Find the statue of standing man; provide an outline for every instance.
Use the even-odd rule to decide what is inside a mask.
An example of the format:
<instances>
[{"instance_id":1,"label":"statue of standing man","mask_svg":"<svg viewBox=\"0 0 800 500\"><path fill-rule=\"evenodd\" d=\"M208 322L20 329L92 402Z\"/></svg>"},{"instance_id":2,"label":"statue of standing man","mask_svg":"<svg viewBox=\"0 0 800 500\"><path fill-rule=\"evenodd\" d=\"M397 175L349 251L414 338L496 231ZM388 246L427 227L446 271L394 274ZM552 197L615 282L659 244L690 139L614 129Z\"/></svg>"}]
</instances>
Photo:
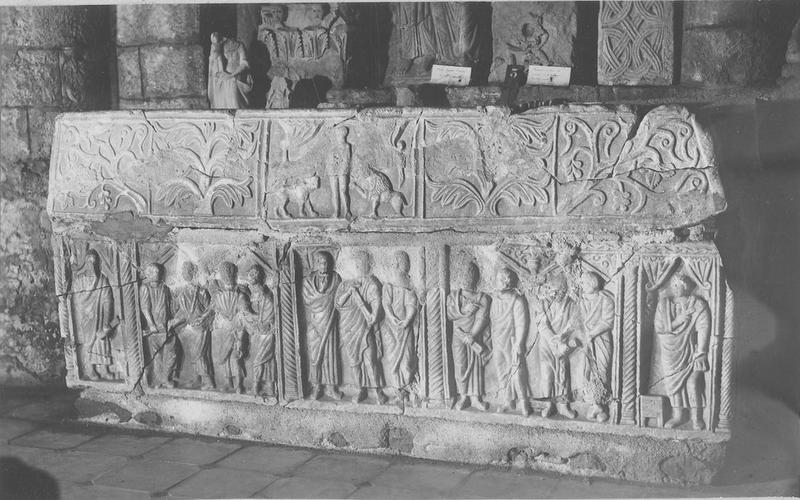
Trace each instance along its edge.
<instances>
[{"instance_id":1,"label":"statue of standing man","mask_svg":"<svg viewBox=\"0 0 800 500\"><path fill-rule=\"evenodd\" d=\"M612 330L614 323L614 298L612 294L602 288L602 282L600 276L594 272L584 272L581 278L582 294L579 303L583 334L585 343L586 363L584 373L586 387L585 396L591 405L586 415L586 419L595 419L600 422L604 422L609 419L607 404L611 388Z\"/></svg>"},{"instance_id":2,"label":"statue of standing man","mask_svg":"<svg viewBox=\"0 0 800 500\"><path fill-rule=\"evenodd\" d=\"M504 267L497 272L497 285L498 291L491 303L490 316L491 321L493 350L501 394L504 400L497 412L508 412L518 405L525 416L529 415L526 357L526 341L529 324L528 309L525 298L516 288L517 276L512 270Z\"/></svg>"},{"instance_id":3,"label":"statue of standing man","mask_svg":"<svg viewBox=\"0 0 800 500\"><path fill-rule=\"evenodd\" d=\"M360 250L353 255L357 278L343 282L337 290L336 305L340 315L340 327L343 349L349 360L356 382L359 387L358 392L353 398L353 402L358 403L366 398L368 388L375 389L377 404L383 404L389 399L383 392L384 381L380 363L382 347L378 323L382 309L380 283L371 273L370 256L366 251Z\"/></svg>"},{"instance_id":4,"label":"statue of standing man","mask_svg":"<svg viewBox=\"0 0 800 500\"><path fill-rule=\"evenodd\" d=\"M669 397L672 409L672 417L663 425L668 428L674 428L684 422L686 408L690 409L692 423L695 430L705 430L705 423L702 416L704 373L709 370L708 351L711 329L711 320L709 308L705 300L692 293L694 284L688 276L679 274L672 278L670 284L671 296L662 297L656 308L654 325L655 329L651 386L653 393Z\"/></svg>"},{"instance_id":5,"label":"statue of standing man","mask_svg":"<svg viewBox=\"0 0 800 500\"><path fill-rule=\"evenodd\" d=\"M234 382L237 393L244 393L243 383L244 375L244 368L243 364L245 353L246 332L243 327L244 315L251 314L247 296L237 287L237 266L229 261L224 261L219 264L218 273L220 287L214 293L212 297L212 307L215 313L212 331L212 341L213 359L218 369L216 375L225 379L225 384L221 387L230 389Z\"/></svg>"},{"instance_id":6,"label":"statue of standing man","mask_svg":"<svg viewBox=\"0 0 800 500\"><path fill-rule=\"evenodd\" d=\"M252 309L252 314L245 315L250 343L250 352L252 368L252 388L254 396L258 396L263 392L269 396L275 396L277 392L277 380L276 343L274 325L274 305L273 294L265 284L265 271L260 265L254 265L248 272L249 289L250 295L249 301Z\"/></svg>"},{"instance_id":7,"label":"statue of standing man","mask_svg":"<svg viewBox=\"0 0 800 500\"><path fill-rule=\"evenodd\" d=\"M175 317L180 322L176 326L182 343L186 348L186 355L194 368L196 376L201 380L201 389L208 390L215 388L211 367L210 352L210 324L213 311L210 307L211 297L207 290L196 283L197 268L195 264L189 261L185 261L182 266L182 277L185 283L182 287L178 288L174 298L175 306Z\"/></svg>"},{"instance_id":8,"label":"statue of standing man","mask_svg":"<svg viewBox=\"0 0 800 500\"><path fill-rule=\"evenodd\" d=\"M400 250L394 254L395 268L394 280L383 285L382 303L386 320L384 324L386 328L385 333L386 354L391 364L397 390L397 397L399 401L408 402L410 394L414 391L418 367L417 349L418 319L419 301L410 281L410 256L404 251Z\"/></svg>"},{"instance_id":9,"label":"statue of standing man","mask_svg":"<svg viewBox=\"0 0 800 500\"><path fill-rule=\"evenodd\" d=\"M79 335L79 342L88 346L86 351L91 369L88 376L91 380L96 381L103 379L114 380L114 375L111 369L113 362L110 338L117 322L113 317L113 300L112 291L108 280L101 270L101 263L99 255L95 250L89 250L86 255L85 262L86 272L76 279L72 291L73 300Z\"/></svg>"},{"instance_id":10,"label":"statue of standing man","mask_svg":"<svg viewBox=\"0 0 800 500\"><path fill-rule=\"evenodd\" d=\"M176 375L177 363L178 341L172 330L172 296L170 290L163 280L163 269L161 265L151 262L145 269L145 276L146 282L140 286L140 305L144 321L142 326L146 336L154 374L154 383L159 387L177 387Z\"/></svg>"},{"instance_id":11,"label":"statue of standing man","mask_svg":"<svg viewBox=\"0 0 800 500\"><path fill-rule=\"evenodd\" d=\"M332 255L326 251L319 251L314 254L313 261L314 270L303 280L302 294L307 317L306 339L309 355L309 373L313 389L314 399L320 399L327 390L334 399L342 399L343 395L338 386L340 382L338 313L336 309L336 293L341 283L341 278L334 270Z\"/></svg>"}]
</instances>

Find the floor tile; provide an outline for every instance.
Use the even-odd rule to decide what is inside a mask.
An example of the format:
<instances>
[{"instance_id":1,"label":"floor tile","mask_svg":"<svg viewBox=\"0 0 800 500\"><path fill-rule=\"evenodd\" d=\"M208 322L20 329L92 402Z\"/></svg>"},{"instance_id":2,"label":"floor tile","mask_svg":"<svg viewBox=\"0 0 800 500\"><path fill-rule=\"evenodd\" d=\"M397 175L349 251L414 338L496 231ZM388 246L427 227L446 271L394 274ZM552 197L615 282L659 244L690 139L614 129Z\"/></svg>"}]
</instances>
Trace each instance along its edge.
<instances>
[{"instance_id":1,"label":"floor tile","mask_svg":"<svg viewBox=\"0 0 800 500\"><path fill-rule=\"evenodd\" d=\"M552 498L640 498L649 497L668 498L685 495L688 490L678 489L671 489L666 487L628 484L620 482L574 478L563 478L558 480L557 484L547 497Z\"/></svg>"},{"instance_id":2,"label":"floor tile","mask_svg":"<svg viewBox=\"0 0 800 500\"><path fill-rule=\"evenodd\" d=\"M39 425L33 422L21 420L5 418L0 418L0 442L6 442L39 427Z\"/></svg>"},{"instance_id":3,"label":"floor tile","mask_svg":"<svg viewBox=\"0 0 800 500\"><path fill-rule=\"evenodd\" d=\"M394 464L369 482L374 485L398 488L414 489L436 493L445 493L453 489L467 477L472 471L470 468L422 463L415 464L399 463Z\"/></svg>"},{"instance_id":4,"label":"floor tile","mask_svg":"<svg viewBox=\"0 0 800 500\"><path fill-rule=\"evenodd\" d=\"M118 470L106 473L93 481L95 485L132 491L149 492L160 492L166 490L199 471L199 468L190 465L155 461L136 460L130 462Z\"/></svg>"},{"instance_id":5,"label":"floor tile","mask_svg":"<svg viewBox=\"0 0 800 500\"><path fill-rule=\"evenodd\" d=\"M354 483L358 484L372 479L389 467L390 462L383 459L369 457L340 455L319 455L295 471L294 475Z\"/></svg>"},{"instance_id":6,"label":"floor tile","mask_svg":"<svg viewBox=\"0 0 800 500\"><path fill-rule=\"evenodd\" d=\"M82 485L66 482L59 483L60 491L60 500L137 500L151 498L149 493L123 490L80 484Z\"/></svg>"},{"instance_id":7,"label":"floor tile","mask_svg":"<svg viewBox=\"0 0 800 500\"><path fill-rule=\"evenodd\" d=\"M203 470L170 490L168 495L186 498L248 498L263 489L278 478L272 475L261 472L215 468Z\"/></svg>"},{"instance_id":8,"label":"floor tile","mask_svg":"<svg viewBox=\"0 0 800 500\"><path fill-rule=\"evenodd\" d=\"M322 479L300 477L280 478L255 496L261 498L346 498L351 494L356 491L357 487L352 483Z\"/></svg>"},{"instance_id":9,"label":"floor tile","mask_svg":"<svg viewBox=\"0 0 800 500\"><path fill-rule=\"evenodd\" d=\"M277 475L285 475L300 465L314 457L314 451L265 446L251 446L242 449L225 458L216 465L222 467L266 472Z\"/></svg>"},{"instance_id":10,"label":"floor tile","mask_svg":"<svg viewBox=\"0 0 800 500\"><path fill-rule=\"evenodd\" d=\"M201 465L211 464L239 449L241 445L223 442L208 442L190 438L178 438L164 444L146 453L143 458L150 460L156 460Z\"/></svg>"},{"instance_id":11,"label":"floor tile","mask_svg":"<svg viewBox=\"0 0 800 500\"><path fill-rule=\"evenodd\" d=\"M124 457L112 456L96 453L89 453L77 451L68 451L61 453L55 453L35 460L38 465L61 481L82 482L89 482L105 473L121 468L129 460Z\"/></svg>"},{"instance_id":12,"label":"floor tile","mask_svg":"<svg viewBox=\"0 0 800 500\"><path fill-rule=\"evenodd\" d=\"M4 416L35 421L51 422L67 420L75 417L77 413L71 400L55 399L54 400L40 401L23 405L11 410Z\"/></svg>"},{"instance_id":13,"label":"floor tile","mask_svg":"<svg viewBox=\"0 0 800 500\"><path fill-rule=\"evenodd\" d=\"M23 446L52 449L66 449L78 446L96 437L96 435L81 433L41 429L14 439L9 442L17 446Z\"/></svg>"},{"instance_id":14,"label":"floor tile","mask_svg":"<svg viewBox=\"0 0 800 500\"><path fill-rule=\"evenodd\" d=\"M347 498L370 500L374 499L389 500L416 499L421 500L446 498L447 497L433 491L427 491L398 488L383 486L366 486L360 488Z\"/></svg>"},{"instance_id":15,"label":"floor tile","mask_svg":"<svg viewBox=\"0 0 800 500\"><path fill-rule=\"evenodd\" d=\"M453 491L448 495L457 498L548 498L555 487L558 479L545 476L539 476L511 471L491 470L484 470L473 473Z\"/></svg>"},{"instance_id":16,"label":"floor tile","mask_svg":"<svg viewBox=\"0 0 800 500\"><path fill-rule=\"evenodd\" d=\"M142 455L156 448L170 440L170 437L160 436L149 436L118 434L107 434L84 444L77 448L80 451L101 453L109 455L130 457L135 456Z\"/></svg>"}]
</instances>

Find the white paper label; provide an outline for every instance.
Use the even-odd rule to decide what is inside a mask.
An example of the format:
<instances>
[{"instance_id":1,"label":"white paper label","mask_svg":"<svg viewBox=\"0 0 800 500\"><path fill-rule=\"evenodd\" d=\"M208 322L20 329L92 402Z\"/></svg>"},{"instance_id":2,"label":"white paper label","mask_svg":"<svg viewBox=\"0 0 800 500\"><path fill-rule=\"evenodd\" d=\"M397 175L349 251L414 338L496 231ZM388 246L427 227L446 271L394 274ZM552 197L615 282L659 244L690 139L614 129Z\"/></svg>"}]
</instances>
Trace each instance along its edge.
<instances>
[{"instance_id":1,"label":"white paper label","mask_svg":"<svg viewBox=\"0 0 800 500\"><path fill-rule=\"evenodd\" d=\"M530 65L528 68L528 72L526 84L531 85L564 86L569 86L571 74L571 67L548 66Z\"/></svg>"},{"instance_id":2,"label":"white paper label","mask_svg":"<svg viewBox=\"0 0 800 500\"><path fill-rule=\"evenodd\" d=\"M430 83L435 84L441 84L451 86L466 86L469 84L471 75L471 68L467 67L440 65L435 64L432 66Z\"/></svg>"}]
</instances>

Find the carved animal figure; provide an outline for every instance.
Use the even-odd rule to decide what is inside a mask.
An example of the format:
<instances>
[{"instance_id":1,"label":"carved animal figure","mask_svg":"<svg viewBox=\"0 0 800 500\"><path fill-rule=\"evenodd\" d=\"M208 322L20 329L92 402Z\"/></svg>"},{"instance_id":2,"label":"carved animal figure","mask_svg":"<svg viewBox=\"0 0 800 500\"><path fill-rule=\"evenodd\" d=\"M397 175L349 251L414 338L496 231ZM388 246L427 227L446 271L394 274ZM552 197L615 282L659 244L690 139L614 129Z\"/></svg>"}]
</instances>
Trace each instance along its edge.
<instances>
[{"instance_id":1,"label":"carved animal figure","mask_svg":"<svg viewBox=\"0 0 800 500\"><path fill-rule=\"evenodd\" d=\"M275 217L286 218L294 217L288 211L289 204L293 202L297 206L301 217L308 217L310 214L315 217L319 215L312 206L310 200L310 193L319 188L320 184L319 177L315 176L299 178L292 177L288 179L281 185L275 188L273 192L275 203Z\"/></svg>"},{"instance_id":2,"label":"carved animal figure","mask_svg":"<svg viewBox=\"0 0 800 500\"><path fill-rule=\"evenodd\" d=\"M387 203L391 206L396 215L403 216L403 208L407 203L402 193L394 190L391 182L387 175L368 165L362 171L362 175L358 176L354 181L354 185L363 196L369 200L372 217L378 217L378 209L382 204Z\"/></svg>"}]
</instances>

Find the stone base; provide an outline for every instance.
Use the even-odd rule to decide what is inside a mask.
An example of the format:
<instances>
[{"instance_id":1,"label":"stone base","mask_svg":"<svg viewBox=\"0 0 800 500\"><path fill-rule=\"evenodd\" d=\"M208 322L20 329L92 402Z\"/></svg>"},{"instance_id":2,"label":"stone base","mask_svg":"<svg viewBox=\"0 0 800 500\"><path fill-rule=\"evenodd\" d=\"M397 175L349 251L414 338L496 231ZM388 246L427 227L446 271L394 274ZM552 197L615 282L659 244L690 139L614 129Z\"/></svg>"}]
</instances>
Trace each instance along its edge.
<instances>
[{"instance_id":1,"label":"stone base","mask_svg":"<svg viewBox=\"0 0 800 500\"><path fill-rule=\"evenodd\" d=\"M139 396L85 389L77 406L82 417L98 422L97 416L80 410L90 408L115 408L134 417L125 425L213 436L219 436L296 446L339 449L346 451L386 455L401 455L454 462L518 467L542 471L643 482L683 485L708 484L722 465L729 433L707 433L609 425L587 422L543 419L537 416L525 418L515 414L470 413L471 418L458 418L462 413L445 409L400 407L396 405L355 404L347 402L319 402L299 401L283 404L251 397L209 394L202 399L178 397L171 389Z\"/></svg>"}]
</instances>

